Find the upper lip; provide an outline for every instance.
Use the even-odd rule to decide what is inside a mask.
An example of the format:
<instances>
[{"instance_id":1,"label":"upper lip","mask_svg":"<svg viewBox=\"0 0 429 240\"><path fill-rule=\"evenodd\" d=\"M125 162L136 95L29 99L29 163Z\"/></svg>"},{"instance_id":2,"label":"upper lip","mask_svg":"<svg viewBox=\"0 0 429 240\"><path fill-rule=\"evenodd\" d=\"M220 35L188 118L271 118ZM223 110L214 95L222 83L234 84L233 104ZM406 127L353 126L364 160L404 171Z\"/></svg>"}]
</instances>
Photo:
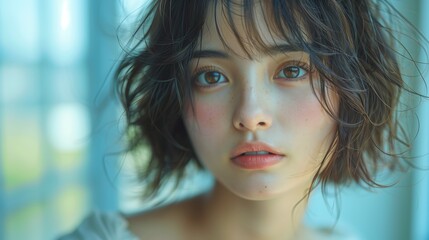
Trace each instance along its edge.
<instances>
[{"instance_id":1,"label":"upper lip","mask_svg":"<svg viewBox=\"0 0 429 240\"><path fill-rule=\"evenodd\" d=\"M231 154L231 159L235 158L247 152L251 152L264 151L268 152L272 154L280 155L284 155L273 147L265 143L261 142L246 142L241 144L240 144L235 148L233 150Z\"/></svg>"}]
</instances>

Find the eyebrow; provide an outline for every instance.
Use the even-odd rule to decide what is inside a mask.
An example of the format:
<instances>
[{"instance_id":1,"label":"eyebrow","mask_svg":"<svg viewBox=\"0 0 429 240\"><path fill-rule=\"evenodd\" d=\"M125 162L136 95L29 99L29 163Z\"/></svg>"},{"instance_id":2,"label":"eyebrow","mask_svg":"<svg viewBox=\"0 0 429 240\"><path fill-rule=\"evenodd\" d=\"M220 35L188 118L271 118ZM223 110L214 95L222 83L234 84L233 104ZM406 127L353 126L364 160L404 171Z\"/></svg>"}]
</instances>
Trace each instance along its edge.
<instances>
[{"instance_id":1,"label":"eyebrow","mask_svg":"<svg viewBox=\"0 0 429 240\"><path fill-rule=\"evenodd\" d=\"M217 50L197 50L193 52L192 57L193 58L224 58L222 59L230 58L229 54L225 52ZM303 51L291 45L287 44L279 44L281 45L277 45L269 47L268 50L265 55L273 55L281 53L296 51Z\"/></svg>"},{"instance_id":2,"label":"eyebrow","mask_svg":"<svg viewBox=\"0 0 429 240\"><path fill-rule=\"evenodd\" d=\"M192 58L230 58L230 55L225 52L224 52L217 50L196 50L198 51L194 51L192 55Z\"/></svg>"}]
</instances>

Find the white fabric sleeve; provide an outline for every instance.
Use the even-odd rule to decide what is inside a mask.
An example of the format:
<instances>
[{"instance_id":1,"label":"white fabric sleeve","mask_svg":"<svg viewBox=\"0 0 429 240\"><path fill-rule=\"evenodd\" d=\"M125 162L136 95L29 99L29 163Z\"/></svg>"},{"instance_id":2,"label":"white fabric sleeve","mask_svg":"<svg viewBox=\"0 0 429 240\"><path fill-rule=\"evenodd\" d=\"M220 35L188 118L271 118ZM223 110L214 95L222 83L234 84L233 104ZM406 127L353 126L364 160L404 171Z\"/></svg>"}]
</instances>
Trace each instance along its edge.
<instances>
[{"instance_id":1,"label":"white fabric sleeve","mask_svg":"<svg viewBox=\"0 0 429 240\"><path fill-rule=\"evenodd\" d=\"M84 219L80 225L72 232L57 239L60 240L138 240L138 238L131 233L128 228L128 223L117 213L108 213L94 212Z\"/></svg>"}]
</instances>

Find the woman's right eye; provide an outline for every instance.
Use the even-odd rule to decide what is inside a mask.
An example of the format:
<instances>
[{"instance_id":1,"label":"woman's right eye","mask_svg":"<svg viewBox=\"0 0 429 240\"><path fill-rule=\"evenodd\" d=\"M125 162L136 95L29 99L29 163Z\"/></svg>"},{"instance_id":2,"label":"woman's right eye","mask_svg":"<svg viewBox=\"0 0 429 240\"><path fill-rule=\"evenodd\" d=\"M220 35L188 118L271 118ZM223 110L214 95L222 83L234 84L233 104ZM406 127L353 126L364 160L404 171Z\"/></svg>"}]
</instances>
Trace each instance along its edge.
<instances>
[{"instance_id":1,"label":"woman's right eye","mask_svg":"<svg viewBox=\"0 0 429 240\"><path fill-rule=\"evenodd\" d=\"M197 86L206 87L212 87L218 85L216 84L224 83L228 81L226 77L221 73L217 71L206 71L199 73L195 78L195 83Z\"/></svg>"}]
</instances>

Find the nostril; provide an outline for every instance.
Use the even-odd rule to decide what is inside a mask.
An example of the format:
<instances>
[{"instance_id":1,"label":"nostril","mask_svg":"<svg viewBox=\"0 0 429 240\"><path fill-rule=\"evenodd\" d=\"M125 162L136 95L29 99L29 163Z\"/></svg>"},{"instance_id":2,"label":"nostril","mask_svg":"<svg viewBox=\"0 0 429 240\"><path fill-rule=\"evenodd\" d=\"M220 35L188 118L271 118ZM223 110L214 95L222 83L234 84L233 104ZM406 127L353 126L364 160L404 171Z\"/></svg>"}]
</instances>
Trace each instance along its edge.
<instances>
[{"instance_id":1,"label":"nostril","mask_svg":"<svg viewBox=\"0 0 429 240\"><path fill-rule=\"evenodd\" d=\"M241 129L245 129L252 130L252 131L258 128L265 128L269 126L269 123L265 122L266 121L263 121L255 123L251 123L251 122L247 124L242 122L238 122L236 126Z\"/></svg>"}]
</instances>

